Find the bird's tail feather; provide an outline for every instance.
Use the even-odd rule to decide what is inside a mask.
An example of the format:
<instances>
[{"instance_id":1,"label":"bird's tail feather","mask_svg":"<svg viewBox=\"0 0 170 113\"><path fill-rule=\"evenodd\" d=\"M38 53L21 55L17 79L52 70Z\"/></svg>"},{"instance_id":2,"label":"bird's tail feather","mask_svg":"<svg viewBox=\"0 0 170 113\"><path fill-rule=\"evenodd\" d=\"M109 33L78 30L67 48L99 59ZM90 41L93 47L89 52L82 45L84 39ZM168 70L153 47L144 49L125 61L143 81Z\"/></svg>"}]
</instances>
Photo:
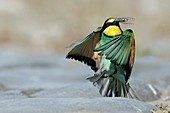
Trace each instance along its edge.
<instances>
[{"instance_id":1,"label":"bird's tail feather","mask_svg":"<svg viewBox=\"0 0 170 113\"><path fill-rule=\"evenodd\" d=\"M102 96L107 97L113 97L111 96L119 97L123 97L134 98L140 100L141 100L137 95L134 90L130 85L129 83L123 83L115 77L111 76L112 77L108 76L103 76L107 73L105 72L104 72L100 74L96 74L93 76L86 79L90 81L90 82L94 82L92 83L99 88L99 92Z\"/></svg>"}]
</instances>

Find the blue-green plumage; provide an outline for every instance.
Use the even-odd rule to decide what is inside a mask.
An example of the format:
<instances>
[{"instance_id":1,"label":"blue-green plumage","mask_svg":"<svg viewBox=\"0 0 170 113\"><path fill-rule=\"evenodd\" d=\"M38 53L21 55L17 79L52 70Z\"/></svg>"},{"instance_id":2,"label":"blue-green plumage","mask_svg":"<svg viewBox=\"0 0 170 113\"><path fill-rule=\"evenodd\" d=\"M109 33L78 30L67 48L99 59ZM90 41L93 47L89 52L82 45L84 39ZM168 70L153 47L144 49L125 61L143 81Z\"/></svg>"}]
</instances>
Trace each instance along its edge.
<instances>
[{"instance_id":1,"label":"blue-green plumage","mask_svg":"<svg viewBox=\"0 0 170 113\"><path fill-rule=\"evenodd\" d=\"M101 38L100 42L100 46L105 44L111 41L113 39L111 37L107 37L103 32ZM103 64L106 70L108 70L110 66L110 62L111 63L109 59L108 61L105 57L107 56L103 55L101 60L101 64Z\"/></svg>"}]
</instances>

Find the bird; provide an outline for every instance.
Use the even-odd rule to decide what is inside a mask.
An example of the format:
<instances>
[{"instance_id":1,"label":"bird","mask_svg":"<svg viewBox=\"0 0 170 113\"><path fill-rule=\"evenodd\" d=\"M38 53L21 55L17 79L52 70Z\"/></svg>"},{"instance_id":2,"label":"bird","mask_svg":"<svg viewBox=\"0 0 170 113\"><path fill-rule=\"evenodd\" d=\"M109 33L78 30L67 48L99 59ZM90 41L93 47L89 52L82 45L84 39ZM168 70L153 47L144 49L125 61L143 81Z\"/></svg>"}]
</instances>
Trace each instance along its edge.
<instances>
[{"instance_id":1,"label":"bird","mask_svg":"<svg viewBox=\"0 0 170 113\"><path fill-rule=\"evenodd\" d=\"M77 60L84 63L91 67L91 69L95 72L94 76L87 78L87 80L91 81L96 87L96 84L99 89L99 92L102 96L107 97L113 97L111 96L120 97L132 97L137 96L133 93L129 93L129 89L132 89L130 85L128 81L133 67L135 55L135 42L134 33L131 29L127 29L123 31L120 26L120 23L125 23L132 18L119 18L111 17L104 21L103 26L99 27L82 40L79 42L71 44L69 47L73 47L73 48L66 56L67 59L72 59ZM131 90L131 92L135 91Z\"/></svg>"},{"instance_id":2,"label":"bird","mask_svg":"<svg viewBox=\"0 0 170 113\"><path fill-rule=\"evenodd\" d=\"M108 97L112 97L113 95L116 97L126 97L135 98L139 99L139 98L131 87L128 81L131 74L132 69L134 64L135 52L135 43L134 32L130 29L125 29L122 34L117 36L113 36L113 38L109 41L94 49L95 52L98 52L98 55L102 56L101 64L103 65L103 68L101 72L102 73L96 74L94 76L87 78L89 80L99 87L99 91L101 95ZM129 92L129 89L131 89L131 92ZM100 41L101 43L103 42L101 41Z\"/></svg>"}]
</instances>

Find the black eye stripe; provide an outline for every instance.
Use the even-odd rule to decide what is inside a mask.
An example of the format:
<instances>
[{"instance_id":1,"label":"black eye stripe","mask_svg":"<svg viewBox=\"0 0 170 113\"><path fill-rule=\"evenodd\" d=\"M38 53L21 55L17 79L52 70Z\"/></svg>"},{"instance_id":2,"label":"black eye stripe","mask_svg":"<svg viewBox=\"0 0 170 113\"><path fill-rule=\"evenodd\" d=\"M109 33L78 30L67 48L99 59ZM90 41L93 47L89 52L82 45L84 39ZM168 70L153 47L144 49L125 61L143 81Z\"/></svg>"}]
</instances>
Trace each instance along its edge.
<instances>
[{"instance_id":1,"label":"black eye stripe","mask_svg":"<svg viewBox=\"0 0 170 113\"><path fill-rule=\"evenodd\" d=\"M111 25L112 24L107 23L109 24L106 24L107 27Z\"/></svg>"}]
</instances>

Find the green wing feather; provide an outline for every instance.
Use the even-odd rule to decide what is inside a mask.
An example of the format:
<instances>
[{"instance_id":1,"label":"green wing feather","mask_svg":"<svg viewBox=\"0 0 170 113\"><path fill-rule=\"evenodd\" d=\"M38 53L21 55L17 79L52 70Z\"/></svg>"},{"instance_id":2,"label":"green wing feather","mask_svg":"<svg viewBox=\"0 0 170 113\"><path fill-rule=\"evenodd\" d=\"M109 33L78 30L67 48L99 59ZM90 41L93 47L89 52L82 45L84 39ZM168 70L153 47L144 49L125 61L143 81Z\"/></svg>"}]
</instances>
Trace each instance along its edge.
<instances>
[{"instance_id":1,"label":"green wing feather","mask_svg":"<svg viewBox=\"0 0 170 113\"><path fill-rule=\"evenodd\" d=\"M99 54L100 55L105 55L106 57L106 59L110 60L112 62L116 61L116 63L122 65L126 65L128 61L130 53L130 51L131 47L130 49L131 41L132 37L133 39L133 34L131 34L131 31L127 30L126 29L123 33L123 34L113 38L112 40L107 43L103 45L102 45L94 50L95 51L100 51Z\"/></svg>"},{"instance_id":2,"label":"green wing feather","mask_svg":"<svg viewBox=\"0 0 170 113\"><path fill-rule=\"evenodd\" d=\"M80 42L74 43L73 43L69 46L66 48L74 47L84 43L85 42L86 42L92 38L93 38L95 34L101 31L102 27L98 27L98 28L86 37L82 40Z\"/></svg>"},{"instance_id":3,"label":"green wing feather","mask_svg":"<svg viewBox=\"0 0 170 113\"><path fill-rule=\"evenodd\" d=\"M103 54L107 53L107 51L109 50L106 49L109 48L118 41L120 40L118 39L120 38L116 37L115 40L112 40L105 44L101 46L100 46L93 51L101 51L99 54L100 55L105 55ZM102 50L108 50L104 51Z\"/></svg>"},{"instance_id":4,"label":"green wing feather","mask_svg":"<svg viewBox=\"0 0 170 113\"><path fill-rule=\"evenodd\" d=\"M98 28L94 31L81 41L80 42L71 44L69 47L73 47L73 49L67 54L66 58L74 59L79 61L83 62L88 65L92 67L91 68L95 71L99 70L98 69L97 65L96 67L96 62L93 58L94 54L94 51L92 51L96 48L97 42L98 44L101 38L101 27L100 27Z\"/></svg>"}]
</instances>

